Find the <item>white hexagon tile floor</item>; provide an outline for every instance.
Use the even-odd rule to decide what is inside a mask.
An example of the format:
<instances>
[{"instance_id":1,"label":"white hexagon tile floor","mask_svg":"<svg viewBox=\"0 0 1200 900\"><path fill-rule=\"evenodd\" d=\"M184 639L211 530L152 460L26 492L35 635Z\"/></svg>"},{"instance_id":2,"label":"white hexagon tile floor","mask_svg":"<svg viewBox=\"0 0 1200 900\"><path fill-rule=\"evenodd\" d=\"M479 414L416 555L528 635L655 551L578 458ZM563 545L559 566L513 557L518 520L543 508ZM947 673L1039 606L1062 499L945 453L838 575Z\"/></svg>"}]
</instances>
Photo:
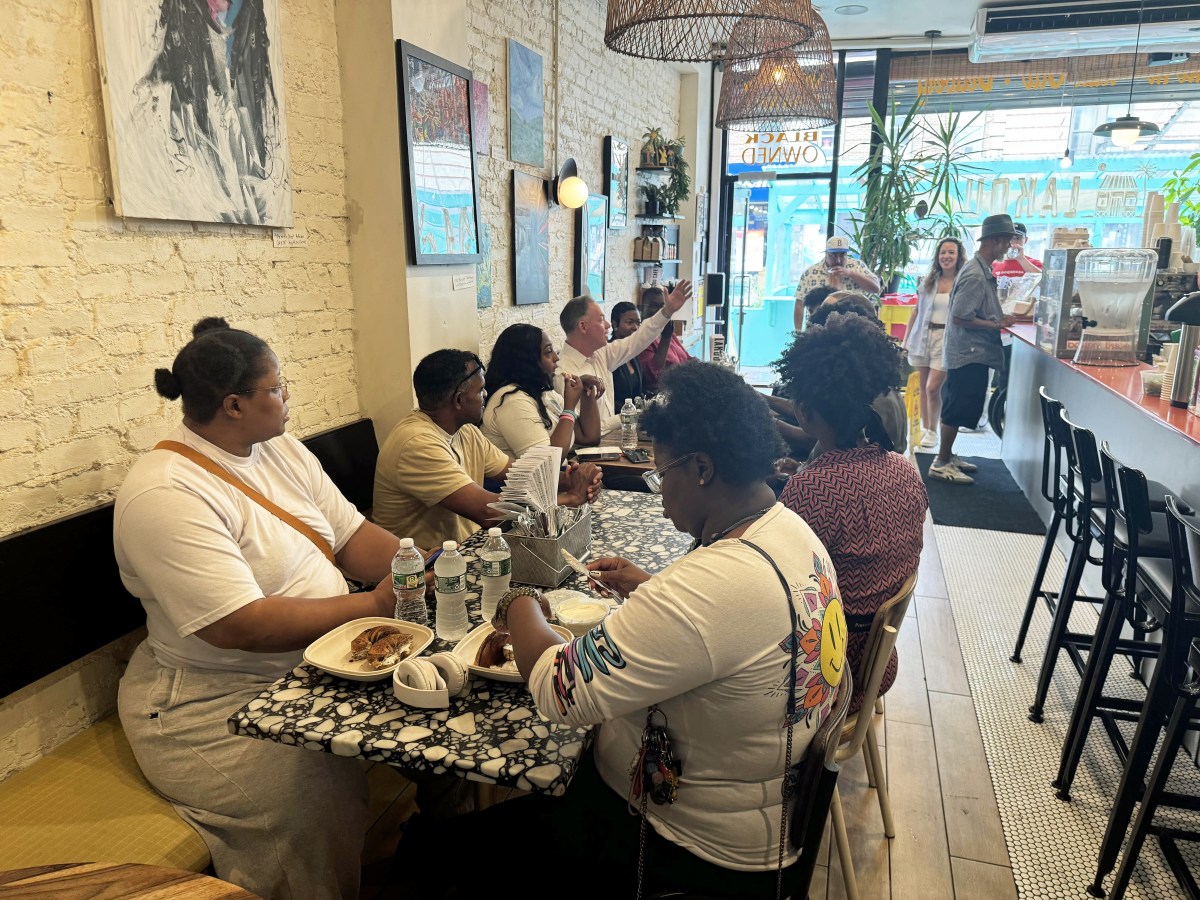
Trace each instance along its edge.
<instances>
[{"instance_id":1,"label":"white hexagon tile floor","mask_svg":"<svg viewBox=\"0 0 1200 900\"><path fill-rule=\"evenodd\" d=\"M1061 654L1045 709L1045 721L1039 726L1026 718L1033 697L1050 618L1043 606L1035 615L1023 655L1024 665L1008 661L1041 546L1042 537L935 525L939 550L1016 883L1022 898L1087 897L1085 889L1094 876L1096 857L1122 770L1114 750L1100 724L1093 726L1069 803L1058 800L1050 784L1056 774L1063 739L1080 680L1065 654ZM1152 900L1182 896L1154 837L1145 843L1127 897ZM1182 751L1173 772L1171 789L1200 795L1200 772ZM1141 700L1145 689L1130 677L1129 665L1116 661L1105 691ZM1073 612L1071 629L1092 632L1097 617L1090 605L1082 604ZM1195 829L1200 825L1200 814L1163 810L1155 819ZM1182 841L1178 844L1193 873L1200 873L1200 846ZM1063 558L1056 553L1047 582L1057 587L1062 577ZM1132 736L1133 724L1123 728L1128 741Z\"/></svg>"}]
</instances>

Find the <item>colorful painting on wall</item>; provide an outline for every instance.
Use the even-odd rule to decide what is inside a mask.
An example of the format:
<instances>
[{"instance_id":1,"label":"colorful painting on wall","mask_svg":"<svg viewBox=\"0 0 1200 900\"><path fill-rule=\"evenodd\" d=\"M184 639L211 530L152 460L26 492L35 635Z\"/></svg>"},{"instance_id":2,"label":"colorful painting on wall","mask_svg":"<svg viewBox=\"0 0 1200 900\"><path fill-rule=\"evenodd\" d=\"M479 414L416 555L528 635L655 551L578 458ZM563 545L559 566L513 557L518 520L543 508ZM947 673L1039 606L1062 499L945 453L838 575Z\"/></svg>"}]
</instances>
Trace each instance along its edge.
<instances>
[{"instance_id":1,"label":"colorful painting on wall","mask_svg":"<svg viewBox=\"0 0 1200 900\"><path fill-rule=\"evenodd\" d=\"M575 268L573 290L575 295L589 294L597 303L604 304L605 283L606 239L608 212L608 199L603 195L589 194L587 202L577 210L575 236Z\"/></svg>"},{"instance_id":2,"label":"colorful painting on wall","mask_svg":"<svg viewBox=\"0 0 1200 900\"><path fill-rule=\"evenodd\" d=\"M490 122L488 105L489 89L486 83L472 80L472 119L474 134L475 153L486 156L490 154Z\"/></svg>"},{"instance_id":3,"label":"colorful painting on wall","mask_svg":"<svg viewBox=\"0 0 1200 900\"><path fill-rule=\"evenodd\" d=\"M409 244L411 261L417 265L470 263L479 261L480 225L471 108L471 72L403 41L397 43L397 59L403 115L403 128L409 191Z\"/></svg>"},{"instance_id":4,"label":"colorful painting on wall","mask_svg":"<svg viewBox=\"0 0 1200 900\"><path fill-rule=\"evenodd\" d=\"M549 209L543 179L513 169L513 238L514 304L519 305L549 303Z\"/></svg>"},{"instance_id":5,"label":"colorful painting on wall","mask_svg":"<svg viewBox=\"0 0 1200 900\"><path fill-rule=\"evenodd\" d=\"M541 55L508 38L508 91L509 157L512 161L539 167L544 166L544 104L543 61Z\"/></svg>"},{"instance_id":6,"label":"colorful painting on wall","mask_svg":"<svg viewBox=\"0 0 1200 900\"><path fill-rule=\"evenodd\" d=\"M293 225L288 134L286 124L278 0L210 0L204 4L178 0L93 0L116 213L128 217L277 226Z\"/></svg>"},{"instance_id":7,"label":"colorful painting on wall","mask_svg":"<svg viewBox=\"0 0 1200 900\"><path fill-rule=\"evenodd\" d=\"M609 135L604 142L604 170L606 174L606 185L605 192L609 200L608 215L608 228L625 228L628 224L629 192L629 146L627 142Z\"/></svg>"},{"instance_id":8,"label":"colorful painting on wall","mask_svg":"<svg viewBox=\"0 0 1200 900\"><path fill-rule=\"evenodd\" d=\"M476 266L476 277L477 309L492 307L493 299L492 293L493 275L491 252L490 229L486 223L481 223L481 246L480 259Z\"/></svg>"}]
</instances>

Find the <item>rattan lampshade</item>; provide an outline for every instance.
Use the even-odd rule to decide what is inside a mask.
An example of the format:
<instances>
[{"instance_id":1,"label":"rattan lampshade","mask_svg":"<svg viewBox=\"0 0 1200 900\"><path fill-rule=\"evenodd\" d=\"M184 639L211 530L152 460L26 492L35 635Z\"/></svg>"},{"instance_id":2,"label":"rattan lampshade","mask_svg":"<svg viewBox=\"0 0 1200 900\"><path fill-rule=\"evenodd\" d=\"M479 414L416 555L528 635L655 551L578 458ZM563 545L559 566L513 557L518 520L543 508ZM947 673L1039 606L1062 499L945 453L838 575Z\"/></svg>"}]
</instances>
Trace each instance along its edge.
<instances>
[{"instance_id":1,"label":"rattan lampshade","mask_svg":"<svg viewBox=\"0 0 1200 900\"><path fill-rule=\"evenodd\" d=\"M739 52L751 46L750 40L758 41L761 58L740 60L728 55L725 59L722 84L716 119L717 127L740 131L769 132L822 128L837 122L836 75L830 38L824 22L818 14L812 13L813 38L798 48L786 44L786 35L782 40L756 33L750 38L739 23L730 36L730 51Z\"/></svg>"},{"instance_id":2,"label":"rattan lampshade","mask_svg":"<svg viewBox=\"0 0 1200 900\"><path fill-rule=\"evenodd\" d=\"M765 39L769 34L776 48L798 48L811 39L813 32L811 21L816 15L809 0L608 0L605 45L616 52L641 58L690 62L707 62L722 54L736 25L745 35L732 59L743 59L762 54Z\"/></svg>"}]
</instances>

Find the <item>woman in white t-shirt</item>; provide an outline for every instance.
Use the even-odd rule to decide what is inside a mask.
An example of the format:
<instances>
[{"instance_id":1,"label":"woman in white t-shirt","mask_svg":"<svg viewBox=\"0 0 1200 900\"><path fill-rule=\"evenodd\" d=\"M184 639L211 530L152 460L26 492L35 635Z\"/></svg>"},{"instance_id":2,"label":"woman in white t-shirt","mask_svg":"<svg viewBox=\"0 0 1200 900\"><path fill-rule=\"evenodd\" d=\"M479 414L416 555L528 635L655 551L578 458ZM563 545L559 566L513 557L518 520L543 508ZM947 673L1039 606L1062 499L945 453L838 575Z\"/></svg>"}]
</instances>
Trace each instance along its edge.
<instances>
[{"instance_id":1,"label":"woman in white t-shirt","mask_svg":"<svg viewBox=\"0 0 1200 900\"><path fill-rule=\"evenodd\" d=\"M774 896L778 868L784 865L784 896L792 893L797 853L780 847L783 775L789 763L797 764L844 682L846 624L827 551L802 519L777 502L766 480L783 450L764 399L734 373L712 364L688 361L664 372L659 399L647 406L641 424L652 437L658 468L647 475L648 486L661 493L664 516L696 539L692 551L653 577L623 558L601 558L588 566L628 599L590 632L567 643L548 627L535 598L512 590L500 601L492 627L510 632L514 656L542 715L553 722L597 727L593 752L584 758L563 799L528 796L414 835L404 834L399 870L420 879L420 858L442 846L477 847L511 834L524 851L507 855L503 876L492 866L441 868L411 886L413 896L477 896L524 871L513 863L527 857L538 883L566 885L579 896L629 897L672 892L717 897ZM666 782L654 783L647 803L631 791L631 762L639 754L650 708L653 724L665 726L674 760L681 765L674 803L663 803ZM639 852L641 824L631 811L645 814L644 848Z\"/></svg>"},{"instance_id":2,"label":"woman in white t-shirt","mask_svg":"<svg viewBox=\"0 0 1200 900\"><path fill-rule=\"evenodd\" d=\"M486 372L485 385L488 396L481 429L486 438L515 460L535 446L553 445L562 449L565 456L577 440L583 444L597 444L600 438L600 418L596 400L605 387L593 376L564 375L564 396L553 390L553 378L558 362L558 355L549 336L537 326L519 323L507 327L496 340Z\"/></svg>"},{"instance_id":3,"label":"woman in white t-shirt","mask_svg":"<svg viewBox=\"0 0 1200 900\"><path fill-rule=\"evenodd\" d=\"M908 351L910 364L917 370L920 380L920 408L922 424L921 439L915 450L919 452L933 452L938 446L938 427L941 409L941 388L947 374L943 358L943 340L949 315L949 298L955 280L966 261L965 249L956 237L944 237L937 244L931 269L918 287L918 302L910 317L903 345Z\"/></svg>"},{"instance_id":4,"label":"woman in white t-shirt","mask_svg":"<svg viewBox=\"0 0 1200 900\"><path fill-rule=\"evenodd\" d=\"M399 539L368 521L341 495L313 455L287 433L289 390L276 356L262 340L215 318L200 321L170 369L155 370L156 390L169 400L182 398L183 421L162 444L140 458L129 471L115 502L114 549L123 583L146 609L148 636L135 652L121 681L118 702L122 725L144 775L208 844L216 875L263 897L357 898L367 810L365 774L357 761L229 734L226 719L301 661L302 648L333 628L359 617L392 615L395 602L388 573ZM210 461L308 526L311 536L277 517L238 488L203 467ZM373 591L350 594L343 574L378 586Z\"/></svg>"}]
</instances>

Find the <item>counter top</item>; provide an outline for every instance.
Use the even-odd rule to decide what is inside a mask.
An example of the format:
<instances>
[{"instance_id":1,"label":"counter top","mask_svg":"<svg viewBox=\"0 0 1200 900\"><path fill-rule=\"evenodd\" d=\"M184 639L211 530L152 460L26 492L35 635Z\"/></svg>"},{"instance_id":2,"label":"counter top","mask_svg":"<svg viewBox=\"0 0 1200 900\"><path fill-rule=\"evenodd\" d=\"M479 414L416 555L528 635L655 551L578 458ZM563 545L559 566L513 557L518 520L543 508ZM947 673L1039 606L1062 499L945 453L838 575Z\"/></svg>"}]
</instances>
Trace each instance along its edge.
<instances>
[{"instance_id":1,"label":"counter top","mask_svg":"<svg viewBox=\"0 0 1200 900\"><path fill-rule=\"evenodd\" d=\"M1068 359L1058 359L1059 364L1076 371L1132 405L1141 409L1146 415L1159 421L1166 427L1189 440L1193 444L1200 446L1200 417L1191 415L1186 408L1173 407L1165 397L1142 396L1140 372L1151 367L1142 363L1127 367L1113 367L1078 365ZM1016 324L1006 329L1016 338L1042 353L1036 342L1036 326L1032 324Z\"/></svg>"}]
</instances>

